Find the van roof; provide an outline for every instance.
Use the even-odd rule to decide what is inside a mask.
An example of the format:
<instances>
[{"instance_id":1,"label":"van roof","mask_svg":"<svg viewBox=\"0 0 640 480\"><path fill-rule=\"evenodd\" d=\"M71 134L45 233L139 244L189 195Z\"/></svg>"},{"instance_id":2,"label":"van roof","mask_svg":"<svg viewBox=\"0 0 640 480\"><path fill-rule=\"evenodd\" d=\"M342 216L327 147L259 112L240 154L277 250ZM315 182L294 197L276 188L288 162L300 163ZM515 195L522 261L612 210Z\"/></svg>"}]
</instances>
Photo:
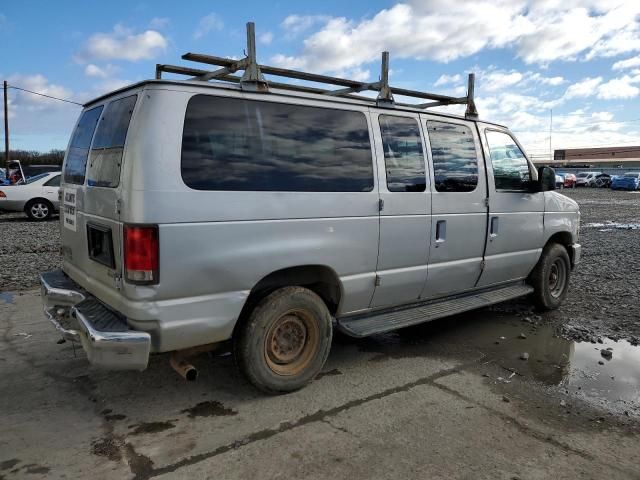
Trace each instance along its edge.
<instances>
[{"instance_id":1,"label":"van roof","mask_svg":"<svg viewBox=\"0 0 640 480\"><path fill-rule=\"evenodd\" d=\"M293 91L276 88L269 88L269 93L260 93L261 96L268 95L274 95L282 97L315 99L316 100L329 101L333 103L359 105L369 107L379 108L383 110L402 111L417 113L427 113L448 118L452 118L489 124L503 128L509 128L504 125L494 122L488 121L481 119L469 119L462 115L458 115L449 113L430 110L427 112L423 109L410 107L406 105L396 106L389 108L381 107L373 105L369 102L351 97L341 97L312 93ZM91 100L84 104L85 108L101 102L113 96L132 90L143 88L149 86L170 85L191 88L198 90L228 90L241 91L240 86L232 84L214 81L180 80L162 79L149 79L134 83L100 96Z\"/></svg>"}]
</instances>

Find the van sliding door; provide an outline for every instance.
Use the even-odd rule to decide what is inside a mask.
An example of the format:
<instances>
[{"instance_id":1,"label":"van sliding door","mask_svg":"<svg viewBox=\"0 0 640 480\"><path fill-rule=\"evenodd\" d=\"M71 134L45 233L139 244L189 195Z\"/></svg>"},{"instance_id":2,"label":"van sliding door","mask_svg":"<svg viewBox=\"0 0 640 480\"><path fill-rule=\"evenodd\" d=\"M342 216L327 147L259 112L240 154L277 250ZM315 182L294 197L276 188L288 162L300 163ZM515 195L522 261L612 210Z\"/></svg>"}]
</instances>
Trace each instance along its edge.
<instances>
[{"instance_id":1,"label":"van sliding door","mask_svg":"<svg viewBox=\"0 0 640 480\"><path fill-rule=\"evenodd\" d=\"M431 230L431 240L429 258L429 274L422 294L422 298L434 298L463 292L474 288L481 272L485 245L485 235L487 219L485 167L481 155L481 147L474 123L462 120L423 115L423 126L427 133L431 156L430 167L433 178Z\"/></svg>"},{"instance_id":2,"label":"van sliding door","mask_svg":"<svg viewBox=\"0 0 640 480\"><path fill-rule=\"evenodd\" d=\"M390 115L373 113L374 135L377 158L380 199L380 239L375 292L371 304L373 308L412 302L418 300L427 276L427 266L430 232L431 195L427 187L427 178L425 149L417 114Z\"/></svg>"}]
</instances>

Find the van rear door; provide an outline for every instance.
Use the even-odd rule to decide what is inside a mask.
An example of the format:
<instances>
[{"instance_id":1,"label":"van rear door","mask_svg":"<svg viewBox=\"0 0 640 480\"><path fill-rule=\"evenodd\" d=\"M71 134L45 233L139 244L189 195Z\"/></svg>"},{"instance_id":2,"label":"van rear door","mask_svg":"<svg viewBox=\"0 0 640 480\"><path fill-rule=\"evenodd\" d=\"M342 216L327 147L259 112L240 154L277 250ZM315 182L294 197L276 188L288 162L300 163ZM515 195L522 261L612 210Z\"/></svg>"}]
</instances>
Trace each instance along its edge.
<instances>
[{"instance_id":1,"label":"van rear door","mask_svg":"<svg viewBox=\"0 0 640 480\"><path fill-rule=\"evenodd\" d=\"M64 165L61 213L61 235L64 270L79 283L100 298L120 288L121 274L122 227L120 221L121 169L124 158L127 133L138 95L129 92L84 111L74 132Z\"/></svg>"}]
</instances>

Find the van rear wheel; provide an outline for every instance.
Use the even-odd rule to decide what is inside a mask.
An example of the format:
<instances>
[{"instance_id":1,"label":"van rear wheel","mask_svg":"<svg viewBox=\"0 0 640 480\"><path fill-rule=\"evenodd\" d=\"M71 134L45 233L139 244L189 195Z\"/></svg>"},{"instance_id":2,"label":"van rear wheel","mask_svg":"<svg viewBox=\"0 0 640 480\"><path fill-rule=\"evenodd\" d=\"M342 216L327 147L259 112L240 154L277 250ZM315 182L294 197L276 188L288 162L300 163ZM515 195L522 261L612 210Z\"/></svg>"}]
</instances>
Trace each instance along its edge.
<instances>
[{"instance_id":1,"label":"van rear wheel","mask_svg":"<svg viewBox=\"0 0 640 480\"><path fill-rule=\"evenodd\" d=\"M540 310L553 310L558 308L562 303L567 295L570 277L571 266L569 256L565 247L557 243L553 243L545 247L538 263L531 274L528 282L534 287L533 300L535 306Z\"/></svg>"},{"instance_id":2,"label":"van rear wheel","mask_svg":"<svg viewBox=\"0 0 640 480\"><path fill-rule=\"evenodd\" d=\"M322 369L330 351L332 336L332 327L331 316L326 306L320 297L310 290L300 287L285 287L274 291L259 302L237 334L234 344L234 353L238 367L251 383L264 392L272 394L284 393L298 390L310 382Z\"/></svg>"}]
</instances>

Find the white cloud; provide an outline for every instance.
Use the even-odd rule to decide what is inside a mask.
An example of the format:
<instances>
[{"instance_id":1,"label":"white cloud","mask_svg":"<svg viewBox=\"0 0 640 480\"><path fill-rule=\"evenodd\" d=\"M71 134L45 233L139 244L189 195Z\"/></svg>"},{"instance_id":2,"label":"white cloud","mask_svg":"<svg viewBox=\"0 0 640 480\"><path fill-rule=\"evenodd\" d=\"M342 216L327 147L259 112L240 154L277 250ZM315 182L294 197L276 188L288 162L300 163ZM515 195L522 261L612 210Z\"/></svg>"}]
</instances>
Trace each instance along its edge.
<instances>
[{"instance_id":1,"label":"white cloud","mask_svg":"<svg viewBox=\"0 0 640 480\"><path fill-rule=\"evenodd\" d=\"M297 15L293 14L286 17L281 24L281 27L286 30L288 36L291 37L295 36L307 30L320 23L328 21L331 17L323 15Z\"/></svg>"},{"instance_id":2,"label":"white cloud","mask_svg":"<svg viewBox=\"0 0 640 480\"><path fill-rule=\"evenodd\" d=\"M640 73L633 76L626 75L622 77L611 79L605 82L602 77L586 78L568 87L564 95L563 100L569 100L574 98L587 97L596 97L603 100L626 99L636 97L640 93L640 89L634 85L640 83Z\"/></svg>"},{"instance_id":3,"label":"white cloud","mask_svg":"<svg viewBox=\"0 0 640 480\"><path fill-rule=\"evenodd\" d=\"M462 78L460 74L456 74L452 75L442 74L436 81L434 84L435 87L446 85L455 84L459 84L462 80Z\"/></svg>"},{"instance_id":4,"label":"white cloud","mask_svg":"<svg viewBox=\"0 0 640 480\"><path fill-rule=\"evenodd\" d=\"M274 36L272 32L268 31L263 33L258 36L258 40L261 44L268 45L272 43Z\"/></svg>"},{"instance_id":5,"label":"white cloud","mask_svg":"<svg viewBox=\"0 0 640 480\"><path fill-rule=\"evenodd\" d=\"M607 2L592 0L571 0L562 2L554 0L437 0L410 0L380 11L372 17L356 21L343 17L333 17L320 22L309 17L293 15L286 18L282 26L292 32L306 31L321 22L321 28L304 39L301 51L295 55L276 55L273 60L281 66L318 71L332 71L359 66L377 59L383 50L390 50L392 58L412 58L447 62L472 55L482 50L511 47L527 63L547 64L557 60L573 60L618 54L640 49L640 2L627 0L614 0Z\"/></svg>"},{"instance_id":6,"label":"white cloud","mask_svg":"<svg viewBox=\"0 0 640 480\"><path fill-rule=\"evenodd\" d=\"M108 64L102 67L91 63L86 65L84 71L85 75L90 77L105 78L110 77L116 73L120 69L112 64Z\"/></svg>"},{"instance_id":7,"label":"white cloud","mask_svg":"<svg viewBox=\"0 0 640 480\"><path fill-rule=\"evenodd\" d=\"M44 75L40 74L30 75L14 74L7 78L8 84L42 94L67 100L76 101L74 93L69 89L63 86L51 83ZM65 103L57 100L18 90L13 90L13 105L19 110L23 109L31 111L40 110L50 110L64 107Z\"/></svg>"},{"instance_id":8,"label":"white cloud","mask_svg":"<svg viewBox=\"0 0 640 480\"><path fill-rule=\"evenodd\" d=\"M214 31L219 31L224 28L224 24L221 18L215 13L210 13L210 14L200 19L197 27L193 35L193 39L199 39Z\"/></svg>"},{"instance_id":9,"label":"white cloud","mask_svg":"<svg viewBox=\"0 0 640 480\"><path fill-rule=\"evenodd\" d=\"M482 75L483 88L488 91L495 91L504 89L506 87L512 86L522 81L523 77L522 73L515 71L506 72L498 71L493 71L486 74Z\"/></svg>"},{"instance_id":10,"label":"white cloud","mask_svg":"<svg viewBox=\"0 0 640 480\"><path fill-rule=\"evenodd\" d=\"M623 76L623 77L610 80L607 82L602 84L598 87L597 98L608 100L617 99L627 99L635 97L640 93L640 88L639 88L631 84L640 82L640 79L628 76Z\"/></svg>"},{"instance_id":11,"label":"white cloud","mask_svg":"<svg viewBox=\"0 0 640 480\"><path fill-rule=\"evenodd\" d=\"M113 32L93 34L87 41L83 49L75 58L82 63L93 60L120 60L135 61L151 59L165 50L168 44L163 35L154 30L149 30L136 34L130 29L119 24L114 27Z\"/></svg>"},{"instance_id":12,"label":"white cloud","mask_svg":"<svg viewBox=\"0 0 640 480\"><path fill-rule=\"evenodd\" d=\"M149 23L149 28L155 30L162 30L168 27L170 23L170 19L166 17L154 17Z\"/></svg>"},{"instance_id":13,"label":"white cloud","mask_svg":"<svg viewBox=\"0 0 640 480\"><path fill-rule=\"evenodd\" d=\"M563 98L568 99L579 97L586 97L594 95L597 91L597 87L602 83L602 77L596 77L594 78L586 78L579 82L575 83L568 87Z\"/></svg>"},{"instance_id":14,"label":"white cloud","mask_svg":"<svg viewBox=\"0 0 640 480\"><path fill-rule=\"evenodd\" d=\"M612 68L615 70L625 69L629 68L640 67L640 55L634 57L632 57L625 60L622 60L615 63L614 64Z\"/></svg>"}]
</instances>

